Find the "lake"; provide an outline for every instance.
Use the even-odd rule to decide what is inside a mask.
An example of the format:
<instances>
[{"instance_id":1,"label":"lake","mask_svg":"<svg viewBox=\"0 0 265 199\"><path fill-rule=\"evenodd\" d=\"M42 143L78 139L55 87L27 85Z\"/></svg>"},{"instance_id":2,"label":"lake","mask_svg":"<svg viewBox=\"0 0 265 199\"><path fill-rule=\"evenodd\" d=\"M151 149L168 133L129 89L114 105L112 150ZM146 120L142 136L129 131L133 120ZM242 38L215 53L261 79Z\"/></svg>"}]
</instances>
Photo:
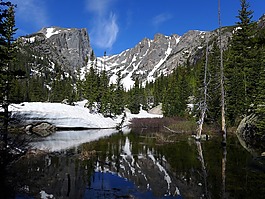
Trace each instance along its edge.
<instances>
[{"instance_id":1,"label":"lake","mask_svg":"<svg viewBox=\"0 0 265 199\"><path fill-rule=\"evenodd\" d=\"M197 142L188 135L163 135L140 132L119 133L112 130L90 130L88 131L61 131L32 143L36 148L50 150L50 152L22 158L10 167L5 177L7 180L6 191L11 198L23 199L28 198L73 198L77 199L112 198L137 198L141 199L152 198L254 198L265 198L265 180L264 159L260 157L254 157L242 147L235 136L228 136L227 147L222 147L221 142L221 136L216 135L205 141Z\"/></svg>"}]
</instances>

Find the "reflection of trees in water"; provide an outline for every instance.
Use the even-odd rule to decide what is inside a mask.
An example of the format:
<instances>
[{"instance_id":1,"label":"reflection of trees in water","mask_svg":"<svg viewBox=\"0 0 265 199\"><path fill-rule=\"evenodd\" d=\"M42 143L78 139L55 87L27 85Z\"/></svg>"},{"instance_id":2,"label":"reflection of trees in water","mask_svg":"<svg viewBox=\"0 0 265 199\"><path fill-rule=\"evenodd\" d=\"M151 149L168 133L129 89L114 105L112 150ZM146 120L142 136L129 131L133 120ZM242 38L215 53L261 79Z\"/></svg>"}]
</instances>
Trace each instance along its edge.
<instances>
[{"instance_id":1,"label":"reflection of trees in water","mask_svg":"<svg viewBox=\"0 0 265 199\"><path fill-rule=\"evenodd\" d=\"M15 179L16 174L10 172L10 168L24 155L26 154L29 148L28 141L25 136L18 134L19 135L9 134L9 137L7 133L6 133L3 139L1 139L0 144L0 189L1 197L5 198L9 198L14 196L11 194L14 194L16 189L16 183L14 183L12 179Z\"/></svg>"},{"instance_id":2,"label":"reflection of trees in water","mask_svg":"<svg viewBox=\"0 0 265 199\"><path fill-rule=\"evenodd\" d=\"M109 171L114 174L135 184L139 191L152 191L153 195L159 197L165 194L177 195L176 187L183 198L228 198L229 193L231 197L238 198L243 195L248 197L253 195L257 198L253 190L258 193L258 189L255 185L256 179L261 180L265 179L258 172L254 175L246 170L246 160L249 156L242 148L234 148L240 146L230 141L227 147L229 151L229 156L227 156L226 149L221 147L220 143L220 139L213 138L209 141L195 142L191 138L188 142L186 136L184 141L177 141L173 143L162 144L156 141L153 135L149 137L132 134L116 134L108 138L85 144L77 148L58 153L47 154L20 159L17 164L12 166L12 174L9 170L8 179L13 178L17 193L29 193L28 195L39 197L42 190L49 194L53 194L56 198L66 196L72 197L74 195L80 197L84 197L84 191L93 186L93 178L96 167L101 172ZM233 164L229 164L229 170L227 170L227 160ZM246 175L247 181L241 180ZM105 184L106 177L102 175ZM246 193L249 189L251 193Z\"/></svg>"},{"instance_id":3,"label":"reflection of trees in water","mask_svg":"<svg viewBox=\"0 0 265 199\"><path fill-rule=\"evenodd\" d=\"M209 184L207 179L208 175L208 173L206 165L207 165L204 158L202 146L200 141L196 141L196 144L200 162L201 164L201 176L203 177L204 183L204 189L205 197L209 199L210 198L212 198L212 193L208 190L210 189ZM228 198L228 196L226 192L226 171L227 153L226 146L223 146L222 150L221 169L221 184L219 197L224 199L227 198ZM213 196L216 197L216 196L217 195Z\"/></svg>"},{"instance_id":4,"label":"reflection of trees in water","mask_svg":"<svg viewBox=\"0 0 265 199\"><path fill-rule=\"evenodd\" d=\"M199 158L198 156L198 158L201 164L201 175L203 179L204 184L201 186L204 186L204 193L206 198L209 199L211 198L211 195L209 191L208 190L207 172L206 164L204 159L202 145L201 147L201 143L200 141L196 141L196 144Z\"/></svg>"},{"instance_id":5,"label":"reflection of trees in water","mask_svg":"<svg viewBox=\"0 0 265 199\"><path fill-rule=\"evenodd\" d=\"M25 195L27 197L31 196L35 198L40 198L40 192L45 195L46 194L52 194L56 198L83 198L86 185L90 178L93 173L93 160L87 160L81 161L78 156L76 151L65 151L60 153L46 154L47 153L25 156L9 169L8 180L13 184L8 184L8 192L14 194L11 198L14 198L15 195Z\"/></svg>"},{"instance_id":6,"label":"reflection of trees in water","mask_svg":"<svg viewBox=\"0 0 265 199\"><path fill-rule=\"evenodd\" d=\"M227 157L226 159L227 153L226 146L223 146L223 150L222 165L222 198L224 198L222 199L227 198L226 193L226 165Z\"/></svg>"}]
</instances>

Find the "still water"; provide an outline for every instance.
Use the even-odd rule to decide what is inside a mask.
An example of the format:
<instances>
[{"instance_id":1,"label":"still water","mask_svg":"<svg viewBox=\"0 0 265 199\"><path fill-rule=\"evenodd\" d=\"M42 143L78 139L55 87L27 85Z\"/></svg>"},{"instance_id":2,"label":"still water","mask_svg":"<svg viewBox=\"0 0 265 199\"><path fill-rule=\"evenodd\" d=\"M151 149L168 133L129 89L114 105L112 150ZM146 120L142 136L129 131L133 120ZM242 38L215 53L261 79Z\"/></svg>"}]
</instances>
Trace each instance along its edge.
<instances>
[{"instance_id":1,"label":"still water","mask_svg":"<svg viewBox=\"0 0 265 199\"><path fill-rule=\"evenodd\" d=\"M92 130L90 131L67 131L57 132L53 135L33 143L35 147L42 149L50 149L49 153L40 154L22 158L9 169L7 176L9 184L6 190L12 198L71 198L75 199L114 198L137 198L141 199L156 198L251 198L265 198L265 180L264 159L252 155L241 147L236 137L230 136L226 147L221 146L220 136L213 136L209 141L195 142L189 135L169 135L165 139L162 135L132 132L128 133L117 133L111 130L104 130L100 131Z\"/></svg>"}]
</instances>

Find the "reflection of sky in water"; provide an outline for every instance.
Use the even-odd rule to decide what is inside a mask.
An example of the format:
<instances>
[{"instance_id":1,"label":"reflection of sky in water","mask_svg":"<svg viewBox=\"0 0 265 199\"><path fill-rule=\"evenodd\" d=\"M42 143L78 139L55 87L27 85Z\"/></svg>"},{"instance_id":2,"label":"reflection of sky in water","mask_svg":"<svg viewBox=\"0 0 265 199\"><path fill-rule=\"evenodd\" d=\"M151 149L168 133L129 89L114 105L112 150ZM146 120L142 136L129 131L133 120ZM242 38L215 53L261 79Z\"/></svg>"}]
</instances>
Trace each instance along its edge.
<instances>
[{"instance_id":1,"label":"reflection of sky in water","mask_svg":"<svg viewBox=\"0 0 265 199\"><path fill-rule=\"evenodd\" d=\"M149 199L153 199L155 198L150 190L144 191L146 192L140 191L139 191L135 185L130 181L115 174L107 172L95 172L90 181L90 186L86 188L85 195L84 199L105 198L110 198L108 199L117 198L128 198ZM174 197L170 196L164 197L162 198L172 198L181 199L181 196L177 195L179 196Z\"/></svg>"}]
</instances>

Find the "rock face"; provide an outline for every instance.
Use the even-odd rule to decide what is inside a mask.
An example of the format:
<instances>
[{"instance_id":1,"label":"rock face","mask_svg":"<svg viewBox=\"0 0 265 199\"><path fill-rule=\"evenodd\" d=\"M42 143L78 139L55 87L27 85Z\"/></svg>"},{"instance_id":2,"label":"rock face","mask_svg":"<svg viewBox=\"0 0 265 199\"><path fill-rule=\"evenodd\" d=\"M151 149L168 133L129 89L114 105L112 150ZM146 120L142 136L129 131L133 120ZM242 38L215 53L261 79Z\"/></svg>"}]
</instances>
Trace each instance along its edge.
<instances>
[{"instance_id":1,"label":"rock face","mask_svg":"<svg viewBox=\"0 0 265 199\"><path fill-rule=\"evenodd\" d=\"M265 136L261 136L257 134L257 129L255 124L256 124L258 118L255 114L251 114L251 115L245 117L240 123L237 129L236 133L239 140L242 146L246 149L251 152L255 152L258 148L264 148L264 146Z\"/></svg>"},{"instance_id":2,"label":"rock face","mask_svg":"<svg viewBox=\"0 0 265 199\"><path fill-rule=\"evenodd\" d=\"M88 34L86 29L66 28L52 27L47 28L43 28L38 32L34 34L26 36L21 38L25 43L25 45L28 45L36 51L52 60L59 65L66 68L71 70L80 67L85 66L90 57L92 50L89 39Z\"/></svg>"},{"instance_id":3,"label":"rock face","mask_svg":"<svg viewBox=\"0 0 265 199\"><path fill-rule=\"evenodd\" d=\"M263 16L259 19L258 24L258 26L260 29L265 28L265 14L263 14Z\"/></svg>"},{"instance_id":4,"label":"rock face","mask_svg":"<svg viewBox=\"0 0 265 199\"><path fill-rule=\"evenodd\" d=\"M111 81L115 82L116 80L118 71L120 71L123 79L123 83L126 89L130 89L133 85L136 78L137 77L143 85L154 80L162 74L167 75L171 73L176 67L185 65L188 61L192 64L194 64L201 59L205 51L207 41L216 41L217 37L217 31L211 31L211 32L191 30L182 36L174 34L170 36L166 36L161 34L156 34L153 40L145 38L134 47L116 55L103 57L98 58L97 66L102 69L105 68L111 78ZM232 34L228 28L223 28L222 32L223 36L223 45L226 46ZM211 42L210 47L213 42Z\"/></svg>"},{"instance_id":5,"label":"rock face","mask_svg":"<svg viewBox=\"0 0 265 199\"><path fill-rule=\"evenodd\" d=\"M255 115L252 114L244 118L240 123L237 129L236 133L242 146L248 150L249 150L249 146L254 137L254 133L253 130L255 125L254 125L257 119Z\"/></svg>"}]
</instances>

